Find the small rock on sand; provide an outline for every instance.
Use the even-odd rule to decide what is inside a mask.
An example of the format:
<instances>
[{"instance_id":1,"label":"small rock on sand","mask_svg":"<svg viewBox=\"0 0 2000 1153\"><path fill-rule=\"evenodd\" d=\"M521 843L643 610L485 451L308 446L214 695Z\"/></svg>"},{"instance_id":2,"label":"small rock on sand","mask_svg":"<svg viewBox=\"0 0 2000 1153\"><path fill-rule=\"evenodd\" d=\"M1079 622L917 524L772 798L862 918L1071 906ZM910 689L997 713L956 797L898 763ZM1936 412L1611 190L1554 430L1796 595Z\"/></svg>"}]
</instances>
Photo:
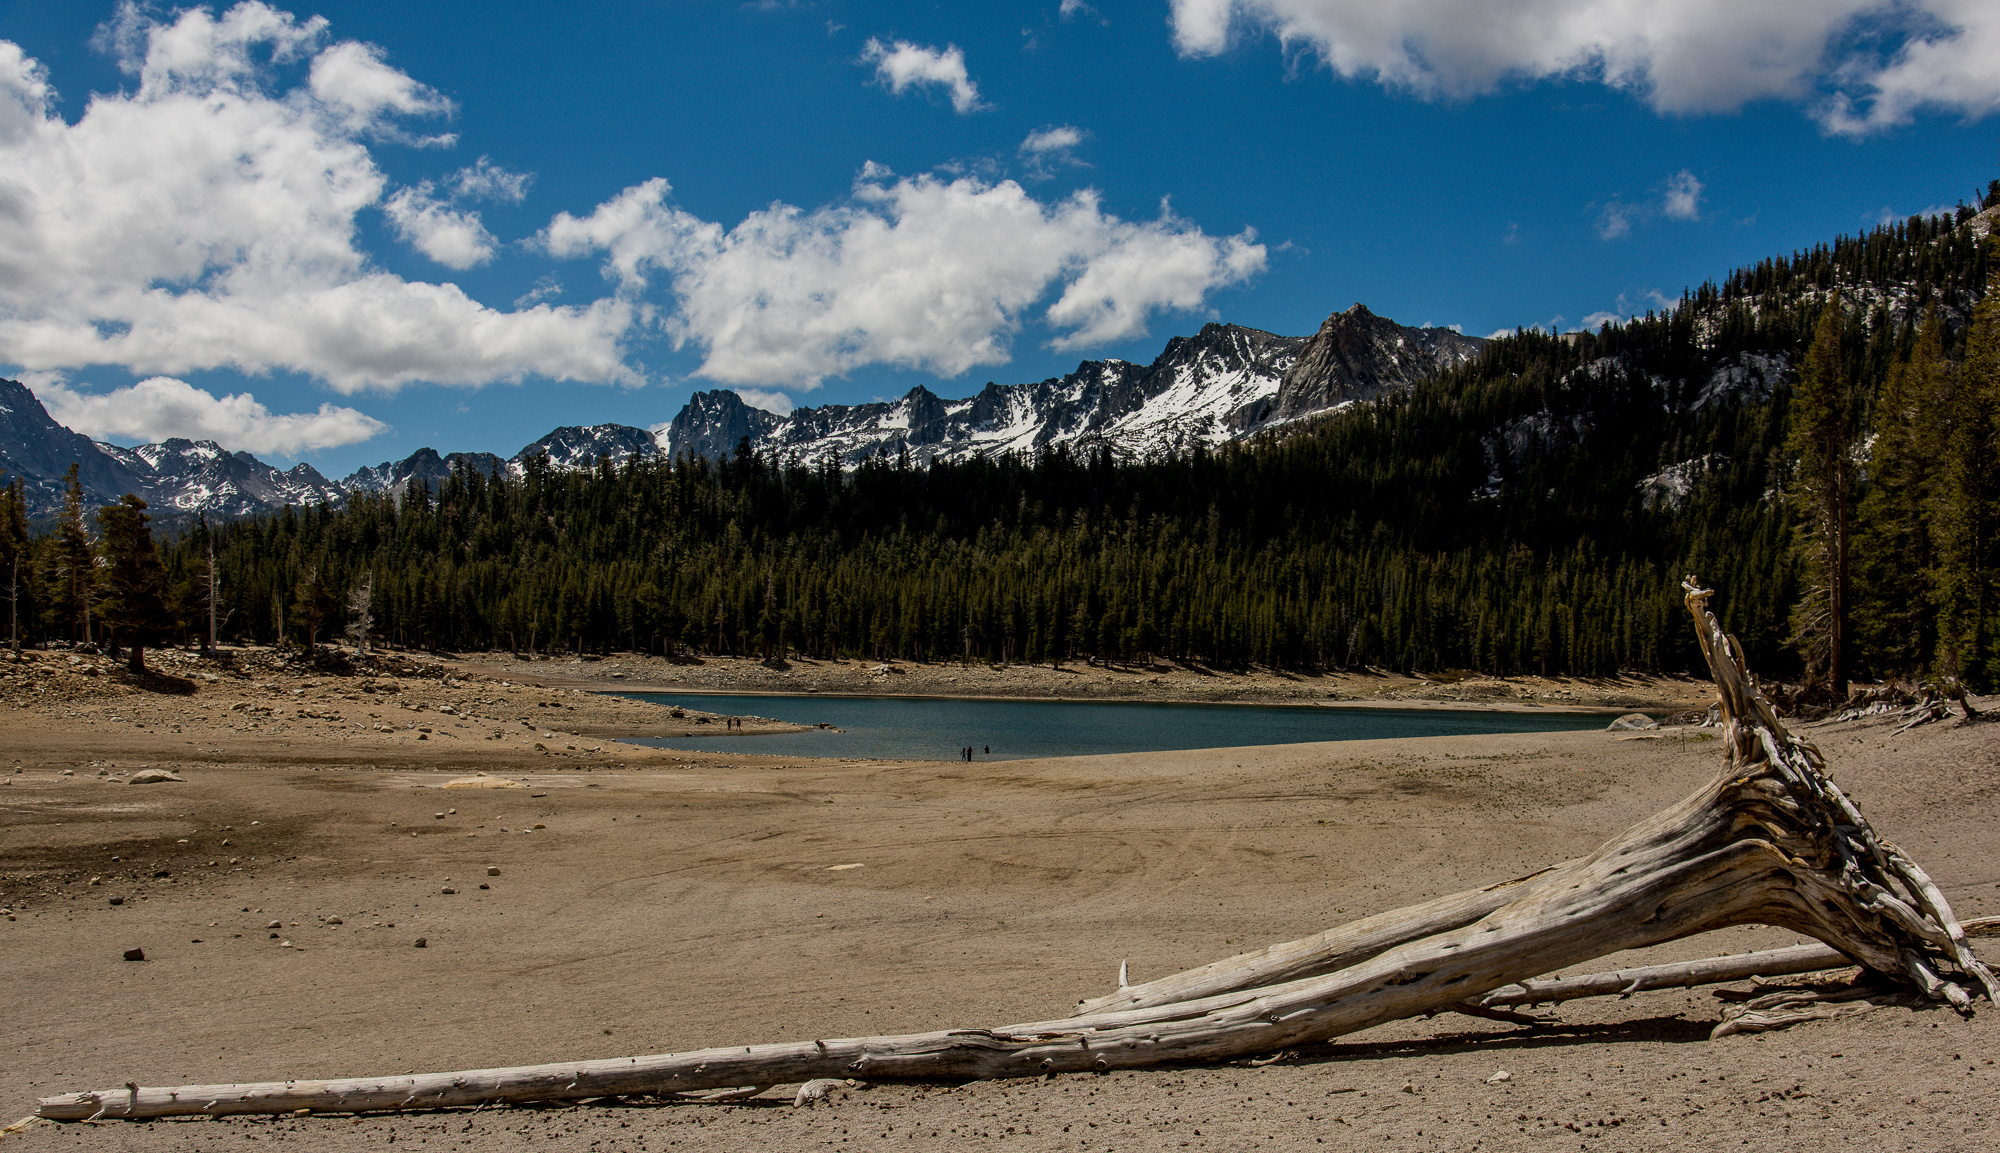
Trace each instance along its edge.
<instances>
[{"instance_id":1,"label":"small rock on sand","mask_svg":"<svg viewBox=\"0 0 2000 1153\"><path fill-rule=\"evenodd\" d=\"M185 783L182 777L168 770L153 768L141 770L135 773L127 780L127 784L144 784L174 782Z\"/></svg>"},{"instance_id":2,"label":"small rock on sand","mask_svg":"<svg viewBox=\"0 0 2000 1153\"><path fill-rule=\"evenodd\" d=\"M427 938L419 937L414 942L413 947L418 948L427 948Z\"/></svg>"},{"instance_id":3,"label":"small rock on sand","mask_svg":"<svg viewBox=\"0 0 2000 1153\"><path fill-rule=\"evenodd\" d=\"M810 1106L837 1091L845 1091L860 1087L860 1083L852 1079L819 1078L811 1080L801 1085L792 1103L794 1107Z\"/></svg>"},{"instance_id":4,"label":"small rock on sand","mask_svg":"<svg viewBox=\"0 0 2000 1153\"><path fill-rule=\"evenodd\" d=\"M143 948L135 947L123 951L123 959L127 961L145 961L146 959Z\"/></svg>"},{"instance_id":5,"label":"small rock on sand","mask_svg":"<svg viewBox=\"0 0 2000 1153\"><path fill-rule=\"evenodd\" d=\"M1487 1083L1492 1084L1504 1083L1511 1080L1511 1076L1506 1070L1499 1070L1487 1079Z\"/></svg>"}]
</instances>

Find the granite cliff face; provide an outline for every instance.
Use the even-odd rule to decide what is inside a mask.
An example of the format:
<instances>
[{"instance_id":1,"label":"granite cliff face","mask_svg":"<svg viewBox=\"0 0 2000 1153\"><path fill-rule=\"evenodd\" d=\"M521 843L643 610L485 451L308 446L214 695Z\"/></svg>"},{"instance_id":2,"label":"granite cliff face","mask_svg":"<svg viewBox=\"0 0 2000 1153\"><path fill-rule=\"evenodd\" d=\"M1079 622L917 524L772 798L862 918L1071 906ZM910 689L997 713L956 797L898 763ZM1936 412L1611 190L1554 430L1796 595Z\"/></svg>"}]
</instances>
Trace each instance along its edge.
<instances>
[{"instance_id":1,"label":"granite cliff face","mask_svg":"<svg viewBox=\"0 0 2000 1153\"><path fill-rule=\"evenodd\" d=\"M1358 302L1346 311L1332 314L1305 343L1268 402L1243 414L1242 429L1253 430L1292 421L1347 404L1413 388L1418 381L1476 357L1487 342L1482 338L1468 337L1448 328L1411 328L1374 314Z\"/></svg>"}]
</instances>

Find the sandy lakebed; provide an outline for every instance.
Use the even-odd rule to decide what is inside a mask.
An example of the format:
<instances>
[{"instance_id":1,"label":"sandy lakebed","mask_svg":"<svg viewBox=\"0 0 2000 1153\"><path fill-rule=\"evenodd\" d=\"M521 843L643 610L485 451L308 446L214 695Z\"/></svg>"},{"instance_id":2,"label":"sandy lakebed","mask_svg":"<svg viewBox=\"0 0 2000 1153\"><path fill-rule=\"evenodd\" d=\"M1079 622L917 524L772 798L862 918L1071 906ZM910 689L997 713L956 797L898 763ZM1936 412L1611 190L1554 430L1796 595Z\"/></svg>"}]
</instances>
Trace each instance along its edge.
<instances>
[{"instance_id":1,"label":"sandy lakebed","mask_svg":"<svg viewBox=\"0 0 2000 1153\"><path fill-rule=\"evenodd\" d=\"M1579 855L1692 790L1719 767L1713 733L1690 729L1439 737L982 763L834 761L663 751L613 739L661 726L658 708L581 689L646 686L771 691L782 670L740 662L380 660L367 675L307 675L264 654L238 653L228 665L161 653L162 678L135 686L98 658L35 652L0 669L0 952L10 996L0 1066L2 1123L58 1091L473 1068L1042 1019L1111 988L1123 959L1137 981ZM643 1150L846 1147L1060 1149L1872 1149L1985 1150L2000 1147L2000 1014L1898 1009L1709 1042L1720 1002L1699 989L1569 1003L1536 1028L1450 1016L1387 1025L1260 1066L1228 1064L966 1084L874 1084L799 1110L785 1086L738 1105L630 1103L371 1115L33 1125L4 1141L29 1149L181 1150L245 1147ZM2000 913L2000 726L1850 724L1808 729L1866 815L1929 869L1964 917ZM1700 682L1503 682L1513 703L1673 710L1706 702ZM849 661L799 688L853 692L892 677L1005 696L1009 671L932 666L894 674ZM1158 699L1190 699L1215 673L1037 671ZM1752 927L1608 959L1590 969L1793 943L1793 935ZM1416 679L1359 678L1412 700L1491 705L1499 692ZM1244 699L1354 692L1346 678L1233 684ZM173 770L183 783L123 784L140 767ZM482 774L518 787L445 787Z\"/></svg>"}]
</instances>

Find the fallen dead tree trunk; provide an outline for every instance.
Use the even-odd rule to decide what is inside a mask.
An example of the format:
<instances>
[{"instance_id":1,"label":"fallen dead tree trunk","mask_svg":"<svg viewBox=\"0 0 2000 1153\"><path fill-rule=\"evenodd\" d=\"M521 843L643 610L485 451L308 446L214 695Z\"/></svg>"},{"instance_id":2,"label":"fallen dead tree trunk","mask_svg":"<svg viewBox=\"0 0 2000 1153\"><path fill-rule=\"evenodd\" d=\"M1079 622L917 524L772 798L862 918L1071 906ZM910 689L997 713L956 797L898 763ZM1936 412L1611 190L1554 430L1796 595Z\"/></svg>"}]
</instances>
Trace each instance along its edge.
<instances>
[{"instance_id":1,"label":"fallen dead tree trunk","mask_svg":"<svg viewBox=\"0 0 2000 1153\"><path fill-rule=\"evenodd\" d=\"M1853 962L1839 951L1821 943L1575 976L1530 980L1492 990L1472 1003L1482 1008L1496 1008L1556 1003L1575 999L1614 995L1623 996L1642 991L1732 982L1751 978L1801 975L1850 966ZM1961 926L1968 937L2000 936L2000 916L1966 920Z\"/></svg>"},{"instance_id":2,"label":"fallen dead tree trunk","mask_svg":"<svg viewBox=\"0 0 2000 1153\"><path fill-rule=\"evenodd\" d=\"M756 1046L532 1067L328 1081L103 1090L44 1098L36 1114L53 1119L415 1108L635 1094L664 1094L864 1075L874 1079L995 1078L1245 1057L1315 1043L1398 1019L1475 1003L1490 992L1599 957L1739 924L1777 925L1815 937L1847 960L1963 1010L1974 995L1996 996L1994 976L1977 960L1943 896L1921 869L1876 833L1825 775L1817 749L1785 731L1705 604L1709 593L1689 584L1688 604L1717 684L1728 760L1723 773L1687 799L1573 862L1509 883L1384 914L1324 935L1122 991L1067 1018L992 1028Z\"/></svg>"}]
</instances>

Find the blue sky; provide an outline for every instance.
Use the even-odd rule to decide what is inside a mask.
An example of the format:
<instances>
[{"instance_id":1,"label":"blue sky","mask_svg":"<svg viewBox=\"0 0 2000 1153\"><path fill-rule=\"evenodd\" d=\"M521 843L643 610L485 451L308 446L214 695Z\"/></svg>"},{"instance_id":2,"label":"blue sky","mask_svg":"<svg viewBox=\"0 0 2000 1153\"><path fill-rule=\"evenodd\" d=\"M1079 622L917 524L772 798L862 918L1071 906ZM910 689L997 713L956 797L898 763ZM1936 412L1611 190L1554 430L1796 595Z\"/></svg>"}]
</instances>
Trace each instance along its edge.
<instances>
[{"instance_id":1,"label":"blue sky","mask_svg":"<svg viewBox=\"0 0 2000 1153\"><path fill-rule=\"evenodd\" d=\"M946 396L1067 371L1083 358L1152 359L1167 338L1216 319L1298 335L1355 301L1409 324L1455 324L1473 333L1632 315L1740 264L1970 197L2000 170L2000 15L1973 1L1751 0L1640 4L1634 0L1162 0L964 5L825 2L242 4L203 8L21 0L0 5L0 359L80 431L122 444L190 434L337 475L423 447L510 453L560 423L664 423L695 389L731 386L769 406L870 400L923 384Z\"/></svg>"}]
</instances>

